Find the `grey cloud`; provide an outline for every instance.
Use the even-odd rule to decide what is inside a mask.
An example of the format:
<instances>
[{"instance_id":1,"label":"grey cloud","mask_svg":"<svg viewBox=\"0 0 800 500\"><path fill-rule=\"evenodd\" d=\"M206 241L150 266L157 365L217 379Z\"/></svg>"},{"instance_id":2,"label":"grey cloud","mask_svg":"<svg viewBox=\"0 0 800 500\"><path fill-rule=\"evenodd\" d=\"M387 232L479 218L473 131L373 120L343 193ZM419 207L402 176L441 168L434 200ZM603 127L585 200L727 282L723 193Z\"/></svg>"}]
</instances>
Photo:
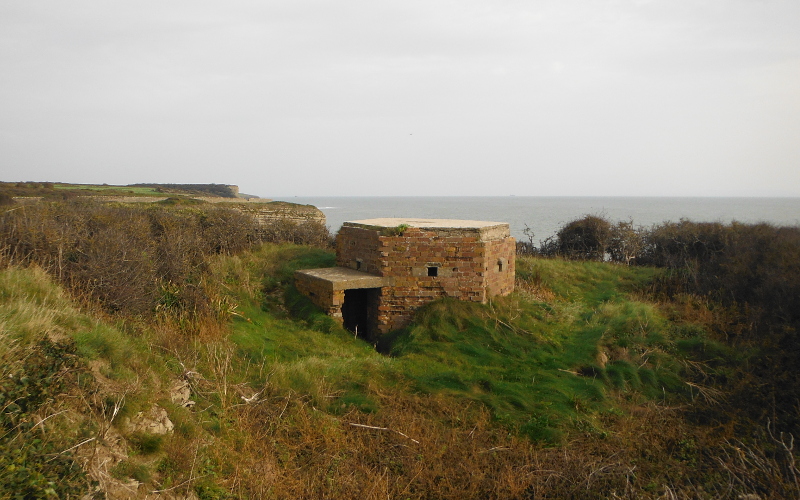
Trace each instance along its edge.
<instances>
[{"instance_id":1,"label":"grey cloud","mask_svg":"<svg viewBox=\"0 0 800 500\"><path fill-rule=\"evenodd\" d=\"M501 168L523 194L702 194L702 188L673 180L676 173L693 173L716 194L800 194L799 159L800 103L796 84L800 71L800 35L793 25L800 16L800 4L783 0L599 1L375 1L91 2L8 2L0 5L0 120L0 151L4 151L2 178L110 182L233 182L261 194L425 194L425 183L397 182L397 174L449 178L448 194L507 194L508 184L486 185L480 173Z\"/></svg>"}]
</instances>

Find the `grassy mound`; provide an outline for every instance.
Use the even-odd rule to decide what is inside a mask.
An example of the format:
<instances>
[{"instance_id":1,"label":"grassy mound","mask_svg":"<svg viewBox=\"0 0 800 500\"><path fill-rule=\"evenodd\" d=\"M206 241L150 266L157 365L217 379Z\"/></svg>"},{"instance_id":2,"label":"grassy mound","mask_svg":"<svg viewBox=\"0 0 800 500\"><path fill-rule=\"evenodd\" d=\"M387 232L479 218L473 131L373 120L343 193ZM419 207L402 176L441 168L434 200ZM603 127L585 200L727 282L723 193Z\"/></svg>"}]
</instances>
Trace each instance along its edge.
<instances>
[{"instance_id":1,"label":"grassy mound","mask_svg":"<svg viewBox=\"0 0 800 500\"><path fill-rule=\"evenodd\" d=\"M663 402L689 395L689 386L682 381L682 354L675 341L675 329L653 305L635 299L633 293L653 278L654 270L645 268L625 268L596 263L573 263L559 260L523 259L519 262L520 291L509 297L499 298L486 305L441 299L420 310L412 327L384 337L377 347L388 356L381 356L320 313L291 287L288 270L331 264L328 254L286 248L276 261L284 262L282 269L266 272L268 287L282 287L291 318L281 318L269 306L270 298L234 296L239 304L251 304L233 324L231 339L245 358L256 364L271 362L273 381L301 393L328 395L326 400L314 400L321 408L344 408L352 406L371 412L379 410L375 391L401 389L474 404L488 410L494 419L511 430L550 444L560 444L574 429L591 429L602 435L602 414L614 411L620 394L633 401L659 400ZM542 300L529 290L547 291L548 300ZM255 377L250 383L263 383Z\"/></svg>"},{"instance_id":2,"label":"grassy mound","mask_svg":"<svg viewBox=\"0 0 800 500\"><path fill-rule=\"evenodd\" d=\"M725 398L712 384L727 377L739 356L711 338L701 307L694 303L655 304L641 292L660 272L654 269L531 258L519 258L517 292L484 305L442 299L420 310L412 326L384 337L376 347L353 336L297 292L292 281L293 270L333 265L332 252L308 246L265 244L241 254L212 256L203 279L223 326L181 330L179 323L84 313L41 270L10 268L0 272L0 314L5 436L0 460L3 483L22 488L15 477L32 477L30 498L100 490L113 497L133 487L141 497L163 490L202 498L389 497L412 498L621 498L675 497L714 498L772 491L791 494L791 466L778 445L767 448L735 439L735 422L691 423L680 409L697 408L692 418L705 419L704 406ZM158 435L131 424L157 410L165 412L174 428ZM175 399L176 386L188 395ZM0 490L0 498L11 497L11 490Z\"/></svg>"}]
</instances>

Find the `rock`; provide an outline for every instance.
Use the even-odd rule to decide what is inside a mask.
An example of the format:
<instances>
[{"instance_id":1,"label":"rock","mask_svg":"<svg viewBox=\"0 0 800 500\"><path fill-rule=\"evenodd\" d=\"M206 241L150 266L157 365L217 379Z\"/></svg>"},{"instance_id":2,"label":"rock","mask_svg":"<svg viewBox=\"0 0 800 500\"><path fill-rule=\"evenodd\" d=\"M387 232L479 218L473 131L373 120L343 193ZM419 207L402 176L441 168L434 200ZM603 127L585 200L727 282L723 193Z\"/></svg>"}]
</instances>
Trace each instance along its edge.
<instances>
[{"instance_id":1,"label":"rock","mask_svg":"<svg viewBox=\"0 0 800 500\"><path fill-rule=\"evenodd\" d=\"M604 351L600 351L597 355L596 357L596 361L597 365L601 368L605 368L606 365L609 359L607 355Z\"/></svg>"},{"instance_id":2,"label":"rock","mask_svg":"<svg viewBox=\"0 0 800 500\"><path fill-rule=\"evenodd\" d=\"M173 433L174 425L169 418L166 411L155 403L148 412L140 412L132 418L125 420L124 425L127 432L140 432L163 435L164 434Z\"/></svg>"},{"instance_id":3,"label":"rock","mask_svg":"<svg viewBox=\"0 0 800 500\"><path fill-rule=\"evenodd\" d=\"M189 383L185 381L176 380L173 384L170 390L170 398L173 404L186 408L190 408L196 405L194 401L190 400L191 394L191 389Z\"/></svg>"}]
</instances>

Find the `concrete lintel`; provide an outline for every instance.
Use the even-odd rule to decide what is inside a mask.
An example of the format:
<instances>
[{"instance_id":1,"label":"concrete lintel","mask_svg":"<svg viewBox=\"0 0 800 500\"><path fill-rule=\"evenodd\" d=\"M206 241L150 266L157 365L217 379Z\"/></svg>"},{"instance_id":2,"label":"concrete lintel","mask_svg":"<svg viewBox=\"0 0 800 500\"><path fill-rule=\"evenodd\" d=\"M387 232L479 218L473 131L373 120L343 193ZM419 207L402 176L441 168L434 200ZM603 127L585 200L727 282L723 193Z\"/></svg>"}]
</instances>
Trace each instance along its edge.
<instances>
[{"instance_id":1,"label":"concrete lintel","mask_svg":"<svg viewBox=\"0 0 800 500\"><path fill-rule=\"evenodd\" d=\"M331 268L324 268L303 270L299 270L295 272L296 279L302 279L312 281L324 281L331 290L342 290L368 288L379 288L387 285L386 278L371 274L343 267L335 267Z\"/></svg>"}]
</instances>

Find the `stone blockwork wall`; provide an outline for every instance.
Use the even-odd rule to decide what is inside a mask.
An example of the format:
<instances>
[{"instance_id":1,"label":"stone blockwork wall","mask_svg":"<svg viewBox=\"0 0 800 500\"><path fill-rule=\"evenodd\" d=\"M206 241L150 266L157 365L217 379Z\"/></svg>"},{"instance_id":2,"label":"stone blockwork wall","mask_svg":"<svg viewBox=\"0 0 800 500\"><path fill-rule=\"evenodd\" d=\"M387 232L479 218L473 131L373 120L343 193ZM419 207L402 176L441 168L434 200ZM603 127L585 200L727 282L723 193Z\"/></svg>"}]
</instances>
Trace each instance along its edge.
<instances>
[{"instance_id":1,"label":"stone blockwork wall","mask_svg":"<svg viewBox=\"0 0 800 500\"><path fill-rule=\"evenodd\" d=\"M342 306L344 302L344 290L333 290L328 283L322 280L304 279L306 280L296 280L295 284L299 292L309 297L314 304L322 309L325 313L341 322L342 320Z\"/></svg>"},{"instance_id":2,"label":"stone blockwork wall","mask_svg":"<svg viewBox=\"0 0 800 500\"><path fill-rule=\"evenodd\" d=\"M389 278L388 285L381 289L378 310L378 330L381 334L405 326L419 307L441 297L451 297L466 301L485 302L489 296L507 294L513 291L515 242L508 234L507 225L505 231L450 228L407 228L400 234L386 229L351 226L347 223L340 229L337 244L337 264Z\"/></svg>"},{"instance_id":3,"label":"stone blockwork wall","mask_svg":"<svg viewBox=\"0 0 800 500\"><path fill-rule=\"evenodd\" d=\"M380 231L351 227L344 225L337 234L336 243L337 265L377 275L384 276L382 262L383 246L380 240Z\"/></svg>"},{"instance_id":4,"label":"stone blockwork wall","mask_svg":"<svg viewBox=\"0 0 800 500\"><path fill-rule=\"evenodd\" d=\"M484 270L486 278L486 289L488 296L505 295L511 293L514 289L515 277L515 265L516 243L513 238L503 238L505 239L486 242L486 258L484 262Z\"/></svg>"}]
</instances>

